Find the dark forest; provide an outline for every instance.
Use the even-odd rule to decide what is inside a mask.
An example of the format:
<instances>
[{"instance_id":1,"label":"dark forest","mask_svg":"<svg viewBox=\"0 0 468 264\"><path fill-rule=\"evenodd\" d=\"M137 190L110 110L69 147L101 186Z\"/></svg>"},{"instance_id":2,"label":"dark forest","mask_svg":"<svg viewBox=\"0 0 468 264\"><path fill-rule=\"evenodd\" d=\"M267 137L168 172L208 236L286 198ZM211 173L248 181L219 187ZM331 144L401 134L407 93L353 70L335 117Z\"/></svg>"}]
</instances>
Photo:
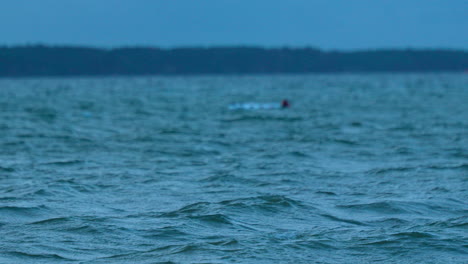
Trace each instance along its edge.
<instances>
[{"instance_id":1,"label":"dark forest","mask_svg":"<svg viewBox=\"0 0 468 264\"><path fill-rule=\"evenodd\" d=\"M107 49L86 47L54 46L35 45L31 46L0 47L0 77L55 76L94 76L117 75L186 75L209 74L230 74L329 73L382 72L459 72L468 70L468 52L461 50L427 49L389 49L354 51L327 51L311 48L279 48L241 47L179 48L167 49L147 47L134 47Z\"/></svg>"}]
</instances>

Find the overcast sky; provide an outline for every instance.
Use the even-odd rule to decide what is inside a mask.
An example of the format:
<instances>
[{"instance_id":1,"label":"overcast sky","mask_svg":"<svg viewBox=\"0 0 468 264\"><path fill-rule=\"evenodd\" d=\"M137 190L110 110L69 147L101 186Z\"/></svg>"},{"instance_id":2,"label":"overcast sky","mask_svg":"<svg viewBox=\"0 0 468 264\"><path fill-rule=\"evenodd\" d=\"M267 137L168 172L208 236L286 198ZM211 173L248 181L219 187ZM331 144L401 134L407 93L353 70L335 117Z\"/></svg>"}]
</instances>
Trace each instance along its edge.
<instances>
[{"instance_id":1,"label":"overcast sky","mask_svg":"<svg viewBox=\"0 0 468 264\"><path fill-rule=\"evenodd\" d=\"M326 49L408 48L455 48L468 49L468 0L0 0L0 45L25 44L58 44L87 45L109 47L135 45L146 45L167 47L184 46L245 45L280 46L311 46Z\"/></svg>"}]
</instances>

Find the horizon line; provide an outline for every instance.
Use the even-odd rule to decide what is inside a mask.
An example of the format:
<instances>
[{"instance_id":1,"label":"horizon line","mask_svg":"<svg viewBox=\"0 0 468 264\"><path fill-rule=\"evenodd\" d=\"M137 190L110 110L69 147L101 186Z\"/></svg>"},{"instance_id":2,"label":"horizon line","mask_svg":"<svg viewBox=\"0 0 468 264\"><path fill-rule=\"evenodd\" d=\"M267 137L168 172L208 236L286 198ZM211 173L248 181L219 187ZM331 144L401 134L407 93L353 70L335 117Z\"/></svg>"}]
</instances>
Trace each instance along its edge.
<instances>
[{"instance_id":1,"label":"horizon line","mask_svg":"<svg viewBox=\"0 0 468 264\"><path fill-rule=\"evenodd\" d=\"M29 47L64 48L85 48L105 50L134 49L155 49L166 50L189 49L205 49L228 48L255 48L269 50L287 49L296 50L310 49L325 52L349 52L372 51L385 51L389 50L404 51L430 51L443 50L468 52L468 48L442 47L416 47L412 46L400 47L373 47L365 48L339 49L335 48L331 49L323 48L311 45L271 45L249 44L228 44L206 45L203 44L177 45L170 46L164 45L128 44L111 46L87 44L55 44L38 42L36 43L0 44L0 48L22 48Z\"/></svg>"}]
</instances>

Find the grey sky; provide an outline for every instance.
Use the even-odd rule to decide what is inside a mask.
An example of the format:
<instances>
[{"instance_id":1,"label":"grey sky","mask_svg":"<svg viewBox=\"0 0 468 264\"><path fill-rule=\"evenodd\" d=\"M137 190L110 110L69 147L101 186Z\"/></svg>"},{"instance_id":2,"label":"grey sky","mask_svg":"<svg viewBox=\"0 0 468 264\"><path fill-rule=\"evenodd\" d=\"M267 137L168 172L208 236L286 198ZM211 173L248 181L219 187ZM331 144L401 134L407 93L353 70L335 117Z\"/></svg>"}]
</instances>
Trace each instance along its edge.
<instances>
[{"instance_id":1,"label":"grey sky","mask_svg":"<svg viewBox=\"0 0 468 264\"><path fill-rule=\"evenodd\" d=\"M102 46L108 47L127 45L147 45L168 47L177 46L250 45L277 46L312 46L327 49L399 48L413 47L418 48L457 48L468 49L468 0L0 0L0 45L45 43Z\"/></svg>"}]
</instances>

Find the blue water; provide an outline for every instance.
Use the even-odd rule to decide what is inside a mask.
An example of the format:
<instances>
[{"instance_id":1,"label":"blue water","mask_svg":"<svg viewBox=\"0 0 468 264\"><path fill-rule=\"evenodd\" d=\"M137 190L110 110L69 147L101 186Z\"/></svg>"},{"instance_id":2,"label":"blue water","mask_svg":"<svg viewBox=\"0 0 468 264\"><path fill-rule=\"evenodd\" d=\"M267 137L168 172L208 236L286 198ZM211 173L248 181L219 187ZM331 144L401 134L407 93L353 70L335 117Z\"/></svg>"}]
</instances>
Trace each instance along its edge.
<instances>
[{"instance_id":1,"label":"blue water","mask_svg":"<svg viewBox=\"0 0 468 264\"><path fill-rule=\"evenodd\" d=\"M131 77L0 80L0 263L468 263L468 74L385 75L228 76L208 77ZM278 103L287 98L291 104L290 109L229 109L229 104L247 102Z\"/></svg>"}]
</instances>

